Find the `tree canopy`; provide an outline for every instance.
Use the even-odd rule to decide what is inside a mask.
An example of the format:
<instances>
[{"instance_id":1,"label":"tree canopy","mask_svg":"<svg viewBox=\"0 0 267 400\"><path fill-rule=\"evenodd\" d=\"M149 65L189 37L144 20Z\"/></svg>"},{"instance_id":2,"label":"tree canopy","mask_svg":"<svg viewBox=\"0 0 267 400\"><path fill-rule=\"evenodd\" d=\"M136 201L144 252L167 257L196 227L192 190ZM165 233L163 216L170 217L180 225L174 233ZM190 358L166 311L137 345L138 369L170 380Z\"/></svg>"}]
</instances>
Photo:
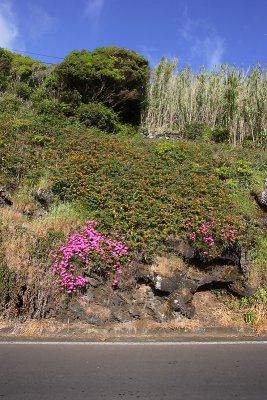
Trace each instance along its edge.
<instances>
[{"instance_id":1,"label":"tree canopy","mask_svg":"<svg viewBox=\"0 0 267 400\"><path fill-rule=\"evenodd\" d=\"M146 89L149 74L148 61L136 52L117 47L107 47L105 48L99 48L91 52L86 50L78 51L73 51L65 58L63 62L56 66L55 71L58 83L59 96L64 102L66 98L71 102L71 93L79 93L83 103L94 102L100 102L109 107L113 108L119 115L123 122L132 123L139 123L142 105L145 99Z\"/></svg>"}]
</instances>

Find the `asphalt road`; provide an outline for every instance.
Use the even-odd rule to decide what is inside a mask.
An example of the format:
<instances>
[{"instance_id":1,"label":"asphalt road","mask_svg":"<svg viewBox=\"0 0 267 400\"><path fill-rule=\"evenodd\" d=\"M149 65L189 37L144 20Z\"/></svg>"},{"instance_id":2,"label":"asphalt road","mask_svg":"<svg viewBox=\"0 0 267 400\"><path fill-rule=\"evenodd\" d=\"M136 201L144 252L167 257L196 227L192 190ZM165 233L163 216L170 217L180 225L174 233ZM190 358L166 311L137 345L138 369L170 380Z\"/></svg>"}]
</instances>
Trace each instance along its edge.
<instances>
[{"instance_id":1,"label":"asphalt road","mask_svg":"<svg viewBox=\"0 0 267 400\"><path fill-rule=\"evenodd\" d=\"M0 343L0 400L80 400L84 399L97 400L113 399L130 400L136 399L157 400L193 400L197 399L206 400L263 400L267 399L267 343L214 343L119 344L103 343L92 344L20 343Z\"/></svg>"}]
</instances>

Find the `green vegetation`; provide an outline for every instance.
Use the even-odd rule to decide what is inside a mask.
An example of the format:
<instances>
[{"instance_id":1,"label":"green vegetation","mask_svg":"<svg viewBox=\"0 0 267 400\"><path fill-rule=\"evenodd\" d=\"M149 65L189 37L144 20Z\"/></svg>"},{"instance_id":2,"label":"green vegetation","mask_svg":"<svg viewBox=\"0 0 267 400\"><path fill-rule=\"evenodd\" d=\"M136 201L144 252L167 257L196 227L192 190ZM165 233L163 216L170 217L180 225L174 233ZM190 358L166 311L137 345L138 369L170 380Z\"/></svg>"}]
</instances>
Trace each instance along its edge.
<instances>
[{"instance_id":1,"label":"green vegetation","mask_svg":"<svg viewBox=\"0 0 267 400\"><path fill-rule=\"evenodd\" d=\"M117 115L113 110L106 107L100 103L90 103L86 104L83 104L78 108L77 113L80 122L84 124L86 127L95 126L104 131L110 132L114 132L118 131L118 125L119 123Z\"/></svg>"},{"instance_id":2,"label":"green vegetation","mask_svg":"<svg viewBox=\"0 0 267 400\"><path fill-rule=\"evenodd\" d=\"M58 295L53 285L52 260L51 255L59 242L89 220L97 221L99 231L106 233L115 232L126 238L130 256L139 253L145 261L151 260L155 254L168 250L168 239L172 237L187 237L196 247L199 260L205 260L210 256L220 255L225 249L241 246L248 250L253 264L253 278L257 284L266 284L266 231L257 225L258 209L249 191L260 192L266 173L267 159L263 132L266 127L263 98L257 97L266 83L258 68L248 76L242 75L237 86L239 91L246 86L244 102L255 101L256 112L246 114L249 119L245 121L241 112L234 113L224 98L223 103L219 93L237 80L236 71L227 69L209 74L203 72L195 77L187 70L177 75L173 73L175 65L164 60L157 68L154 79L149 87L148 106L145 116L145 124L152 129L177 129L183 132L183 139L176 141L162 139L146 140L137 135L141 112L144 108L148 71L148 62L134 52L113 47L92 51L74 51L59 65L49 68L38 62L1 50L0 55L0 187L10 192L14 202L13 207L0 207L0 301L3 312L8 316L42 317L47 303ZM35 194L39 188L53 190L53 200L44 208L39 204ZM234 143L252 140L252 145L259 144L251 150L250 143L242 148L225 143L229 140ZM198 98L210 91L219 98ZM257 77L257 89L253 98L250 91ZM190 99L193 108L188 107L181 99ZM171 87L180 94L170 96Z\"/></svg>"},{"instance_id":3,"label":"green vegetation","mask_svg":"<svg viewBox=\"0 0 267 400\"><path fill-rule=\"evenodd\" d=\"M267 286L263 286L257 290L255 294L249 297L242 297L241 299L233 298L225 302L229 309L239 312L245 322L256 330L260 332L262 330L266 329L265 322L266 324L267 304Z\"/></svg>"},{"instance_id":4,"label":"green vegetation","mask_svg":"<svg viewBox=\"0 0 267 400\"><path fill-rule=\"evenodd\" d=\"M76 103L79 96L83 103L93 102L101 102L105 105L114 109L120 116L123 122L130 123L139 123L141 110L145 99L146 84L148 79L148 61L134 52L116 47L98 48L92 52L84 50L80 52L76 51L71 52L55 69L55 75L57 79L58 95L62 101Z\"/></svg>"},{"instance_id":5,"label":"green vegetation","mask_svg":"<svg viewBox=\"0 0 267 400\"><path fill-rule=\"evenodd\" d=\"M226 65L222 65L220 70L209 72L203 68L196 74L189 68L177 69L177 60L170 61L164 57L153 71L151 84L148 89L147 102L147 107L143 117L143 125L151 131L177 131L184 136L192 139L199 138L208 130L212 131L210 139L216 142L230 142L235 145L244 143L249 146L255 146L255 144L266 147L267 119L267 103L266 99L267 81L266 71L259 66L246 71Z\"/></svg>"}]
</instances>

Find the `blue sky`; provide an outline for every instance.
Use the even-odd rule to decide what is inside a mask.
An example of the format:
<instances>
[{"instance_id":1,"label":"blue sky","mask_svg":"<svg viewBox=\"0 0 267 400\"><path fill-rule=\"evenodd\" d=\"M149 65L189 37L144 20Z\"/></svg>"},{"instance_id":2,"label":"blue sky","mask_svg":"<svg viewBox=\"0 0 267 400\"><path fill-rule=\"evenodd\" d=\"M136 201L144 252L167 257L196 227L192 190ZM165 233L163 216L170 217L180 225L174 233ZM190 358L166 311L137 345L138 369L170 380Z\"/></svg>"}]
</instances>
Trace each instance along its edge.
<instances>
[{"instance_id":1,"label":"blue sky","mask_svg":"<svg viewBox=\"0 0 267 400\"><path fill-rule=\"evenodd\" d=\"M225 0L221 1L211 0L0 0L0 46L7 48L60 57L64 57L74 49L84 49L93 50L94 48L112 45L119 46L134 50L148 58L152 66L164 55L170 58L177 57L181 65L190 65L194 70L203 65L210 69L213 64L219 65L225 63L245 68L258 62L265 67L267 63L267 0ZM61 60L45 57L32 55L32 57L48 62L57 62Z\"/></svg>"}]
</instances>

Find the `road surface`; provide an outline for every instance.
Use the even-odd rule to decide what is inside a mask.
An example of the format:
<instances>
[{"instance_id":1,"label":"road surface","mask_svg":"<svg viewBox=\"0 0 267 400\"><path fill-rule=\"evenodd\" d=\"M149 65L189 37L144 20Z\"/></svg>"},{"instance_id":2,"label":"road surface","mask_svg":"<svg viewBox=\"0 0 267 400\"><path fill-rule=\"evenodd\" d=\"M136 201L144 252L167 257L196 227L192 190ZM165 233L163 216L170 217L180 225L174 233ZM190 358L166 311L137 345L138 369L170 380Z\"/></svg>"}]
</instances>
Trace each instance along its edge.
<instances>
[{"instance_id":1,"label":"road surface","mask_svg":"<svg viewBox=\"0 0 267 400\"><path fill-rule=\"evenodd\" d=\"M119 399L124 400L142 399L151 400L262 400L267 399L267 342L241 343L132 343L46 343L0 342L0 400L103 400Z\"/></svg>"}]
</instances>

